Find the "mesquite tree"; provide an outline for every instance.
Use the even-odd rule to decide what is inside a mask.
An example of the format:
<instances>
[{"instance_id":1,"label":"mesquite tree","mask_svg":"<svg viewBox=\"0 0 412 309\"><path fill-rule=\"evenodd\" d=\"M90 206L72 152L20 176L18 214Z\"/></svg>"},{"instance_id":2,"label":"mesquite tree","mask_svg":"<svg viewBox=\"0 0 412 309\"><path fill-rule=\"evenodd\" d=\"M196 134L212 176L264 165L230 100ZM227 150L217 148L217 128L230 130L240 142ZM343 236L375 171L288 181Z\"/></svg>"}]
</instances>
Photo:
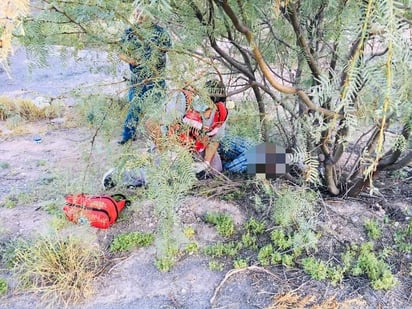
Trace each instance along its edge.
<instances>
[{"instance_id":1,"label":"mesquite tree","mask_svg":"<svg viewBox=\"0 0 412 309\"><path fill-rule=\"evenodd\" d=\"M83 48L96 46L116 53L121 28L128 23L128 17L134 7L138 7L154 17L172 33L173 42L167 79L174 81L196 79L212 71L227 82L229 94L239 100L254 100L260 119L262 139L271 141L275 135L286 147L293 148L303 161L295 176L299 180L324 185L332 195L358 195L364 187L372 184L372 179L382 170L398 169L412 162L411 135L412 125L410 36L411 32L410 1L376 0L351 1L347 0L314 0L310 1L290 0L217 0L99 1L39 0L34 15L26 18L24 22L25 33L17 35L22 42L33 49L41 49L56 43Z\"/></svg>"}]
</instances>

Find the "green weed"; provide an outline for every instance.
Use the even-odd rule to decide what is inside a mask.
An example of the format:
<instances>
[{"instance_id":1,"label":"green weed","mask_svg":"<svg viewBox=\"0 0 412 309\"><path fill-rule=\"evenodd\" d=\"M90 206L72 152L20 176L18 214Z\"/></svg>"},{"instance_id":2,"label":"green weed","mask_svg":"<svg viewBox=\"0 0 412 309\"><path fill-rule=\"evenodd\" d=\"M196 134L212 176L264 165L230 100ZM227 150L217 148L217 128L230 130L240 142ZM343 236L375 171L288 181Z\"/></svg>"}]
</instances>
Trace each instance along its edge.
<instances>
[{"instance_id":1,"label":"green weed","mask_svg":"<svg viewBox=\"0 0 412 309\"><path fill-rule=\"evenodd\" d=\"M60 205L55 202L50 202L41 207L46 213L59 217L63 217L64 215L64 214L61 208L62 208L61 205Z\"/></svg>"},{"instance_id":2,"label":"green weed","mask_svg":"<svg viewBox=\"0 0 412 309\"><path fill-rule=\"evenodd\" d=\"M270 265L272 257L273 252L273 248L272 244L267 244L259 250L258 255L258 259L259 263L263 266L267 266Z\"/></svg>"},{"instance_id":3,"label":"green weed","mask_svg":"<svg viewBox=\"0 0 412 309\"><path fill-rule=\"evenodd\" d=\"M282 259L281 261L282 265L289 267L293 267L295 264L294 260L294 256L290 254L282 254Z\"/></svg>"},{"instance_id":4,"label":"green weed","mask_svg":"<svg viewBox=\"0 0 412 309\"><path fill-rule=\"evenodd\" d=\"M50 224L51 226L54 230L59 231L63 229L67 224L68 226L69 221L67 220L66 220L65 216L55 216L51 219Z\"/></svg>"},{"instance_id":5,"label":"green weed","mask_svg":"<svg viewBox=\"0 0 412 309\"><path fill-rule=\"evenodd\" d=\"M309 274L313 279L318 280L323 280L327 278L328 274L328 269L327 265L323 261L315 259L314 257L307 257L309 258L304 258L302 261L303 268L305 272Z\"/></svg>"},{"instance_id":6,"label":"green weed","mask_svg":"<svg viewBox=\"0 0 412 309\"><path fill-rule=\"evenodd\" d=\"M8 290L8 284L6 280L6 279L0 277L0 296L6 294Z\"/></svg>"},{"instance_id":7,"label":"green weed","mask_svg":"<svg viewBox=\"0 0 412 309\"><path fill-rule=\"evenodd\" d=\"M155 264L156 268L163 272L167 272L171 270L175 263L175 259L171 257L167 256L162 256L160 257L156 257Z\"/></svg>"},{"instance_id":8,"label":"green weed","mask_svg":"<svg viewBox=\"0 0 412 309\"><path fill-rule=\"evenodd\" d=\"M327 272L328 278L330 279L333 286L335 286L339 283L341 283L344 277L346 269L344 267L340 266L329 266Z\"/></svg>"},{"instance_id":9,"label":"green weed","mask_svg":"<svg viewBox=\"0 0 412 309\"><path fill-rule=\"evenodd\" d=\"M194 254L198 253L199 249L199 244L195 242L192 242L188 244L185 247L185 252L189 254Z\"/></svg>"},{"instance_id":10,"label":"green weed","mask_svg":"<svg viewBox=\"0 0 412 309\"><path fill-rule=\"evenodd\" d=\"M364 226L369 239L374 240L376 240L380 238L381 236L381 231L379 227L379 225L377 221L373 219L369 219L365 221Z\"/></svg>"},{"instance_id":11,"label":"green weed","mask_svg":"<svg viewBox=\"0 0 412 309\"><path fill-rule=\"evenodd\" d=\"M398 249L402 252L407 253L412 253L412 219L410 219L407 225L404 229L399 229L395 232L394 237L395 244Z\"/></svg>"},{"instance_id":12,"label":"green weed","mask_svg":"<svg viewBox=\"0 0 412 309\"><path fill-rule=\"evenodd\" d=\"M138 232L133 232L117 235L114 239L110 246L110 251L113 252L128 251L134 248L141 247L146 247L150 245L154 242L154 234L150 233L145 233L136 231Z\"/></svg>"},{"instance_id":13,"label":"green weed","mask_svg":"<svg viewBox=\"0 0 412 309\"><path fill-rule=\"evenodd\" d=\"M242 243L245 248L256 249L258 248L257 243L257 237L250 232L249 231L247 232L241 236Z\"/></svg>"},{"instance_id":14,"label":"green weed","mask_svg":"<svg viewBox=\"0 0 412 309\"><path fill-rule=\"evenodd\" d=\"M204 252L205 254L214 258L226 256L234 257L242 248L242 244L237 242L230 242L226 243L218 242L218 243L211 245L208 246L204 248Z\"/></svg>"},{"instance_id":15,"label":"green weed","mask_svg":"<svg viewBox=\"0 0 412 309\"><path fill-rule=\"evenodd\" d=\"M260 222L254 218L252 216L245 224L245 229L252 234L256 235L260 235L264 233L266 228L266 226L264 222Z\"/></svg>"},{"instance_id":16,"label":"green weed","mask_svg":"<svg viewBox=\"0 0 412 309\"><path fill-rule=\"evenodd\" d=\"M229 215L221 213L215 213L211 212L206 214L205 219L206 222L212 224L216 227L217 232L223 237L230 237L234 234L235 228L233 220Z\"/></svg>"},{"instance_id":17,"label":"green weed","mask_svg":"<svg viewBox=\"0 0 412 309\"><path fill-rule=\"evenodd\" d=\"M392 275L389 265L383 260L378 258L373 251L373 243L366 243L361 245L359 255L356 264L355 263L353 274L356 275L366 274L371 281L371 286L375 289L382 289L387 290L395 286L397 282L396 278Z\"/></svg>"},{"instance_id":18,"label":"green weed","mask_svg":"<svg viewBox=\"0 0 412 309\"><path fill-rule=\"evenodd\" d=\"M223 271L224 269L224 264L220 262L213 260L209 262L209 269L213 271Z\"/></svg>"},{"instance_id":19,"label":"green weed","mask_svg":"<svg viewBox=\"0 0 412 309\"><path fill-rule=\"evenodd\" d=\"M247 260L239 258L239 259L234 260L233 265L234 268L237 269L241 269L246 268L248 267L248 263Z\"/></svg>"},{"instance_id":20,"label":"green weed","mask_svg":"<svg viewBox=\"0 0 412 309\"><path fill-rule=\"evenodd\" d=\"M273 214L273 219L276 224L284 228L292 228L299 231L302 230L306 231L311 229L314 230L316 226L317 219L317 215L314 208L316 201L316 193L302 189L298 190L293 190L289 188L278 192L278 197L275 203Z\"/></svg>"},{"instance_id":21,"label":"green weed","mask_svg":"<svg viewBox=\"0 0 412 309\"><path fill-rule=\"evenodd\" d=\"M277 229L278 230L273 230L270 235L270 237L275 246L281 250L285 250L291 247L292 245L291 239L286 235L285 234L283 230Z\"/></svg>"},{"instance_id":22,"label":"green weed","mask_svg":"<svg viewBox=\"0 0 412 309\"><path fill-rule=\"evenodd\" d=\"M196 232L193 227L189 226L187 226L186 228L185 226L183 233L184 231L184 235L189 239L192 239L196 234Z\"/></svg>"},{"instance_id":23,"label":"green weed","mask_svg":"<svg viewBox=\"0 0 412 309\"><path fill-rule=\"evenodd\" d=\"M177 247L169 246L166 250L161 256L157 256L155 260L155 265L160 271L165 272L170 271L175 264L180 254L179 250Z\"/></svg>"},{"instance_id":24,"label":"green weed","mask_svg":"<svg viewBox=\"0 0 412 309\"><path fill-rule=\"evenodd\" d=\"M7 196L4 201L0 205L1 206L5 208L10 208L8 209L15 208L17 205L18 201L16 197L12 196Z\"/></svg>"}]
</instances>

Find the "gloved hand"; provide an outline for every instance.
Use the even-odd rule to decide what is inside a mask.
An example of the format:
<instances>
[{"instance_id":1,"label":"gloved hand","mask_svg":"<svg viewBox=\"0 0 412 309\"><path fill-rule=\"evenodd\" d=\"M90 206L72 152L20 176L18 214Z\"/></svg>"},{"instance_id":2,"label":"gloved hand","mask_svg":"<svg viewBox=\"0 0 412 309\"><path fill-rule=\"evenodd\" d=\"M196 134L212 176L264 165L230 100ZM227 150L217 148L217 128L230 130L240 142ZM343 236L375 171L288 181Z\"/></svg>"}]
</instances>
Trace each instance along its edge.
<instances>
[{"instance_id":1,"label":"gloved hand","mask_svg":"<svg viewBox=\"0 0 412 309\"><path fill-rule=\"evenodd\" d=\"M203 161L201 162L197 162L193 163L193 171L197 174L208 169L210 166L211 165L207 162Z\"/></svg>"}]
</instances>

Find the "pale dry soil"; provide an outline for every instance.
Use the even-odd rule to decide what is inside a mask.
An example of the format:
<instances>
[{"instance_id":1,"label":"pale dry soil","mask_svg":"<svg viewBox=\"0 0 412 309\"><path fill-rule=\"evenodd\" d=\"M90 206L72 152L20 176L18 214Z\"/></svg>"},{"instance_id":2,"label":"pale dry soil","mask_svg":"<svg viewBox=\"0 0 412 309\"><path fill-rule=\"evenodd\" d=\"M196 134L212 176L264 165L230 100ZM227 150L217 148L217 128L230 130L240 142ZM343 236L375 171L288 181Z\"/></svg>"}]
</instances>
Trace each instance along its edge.
<instances>
[{"instance_id":1,"label":"pale dry soil","mask_svg":"<svg viewBox=\"0 0 412 309\"><path fill-rule=\"evenodd\" d=\"M339 301L357 299L351 308L412 308L412 280L408 273L407 264L398 265L394 271L400 283L391 291L373 291L366 279L361 277L345 279L340 286L334 287L327 282L319 282L312 280L300 270L278 266L265 268L254 266L244 270L232 271L228 262L223 272L211 271L208 266L208 259L201 254L183 256L169 272L160 272L154 265L156 246L149 246L110 259L108 265L95 281L96 293L82 304L71 308L105 309L112 308L265 308L271 304L273 296L291 291L301 295L313 295L319 302L334 296ZM67 126L67 118L31 123L24 134L18 135L8 131L4 122L0 122L0 181L0 204L13 197L19 202L12 208L0 207L0 246L19 237L28 239L41 235L47 235L53 231L52 222L56 215L47 213L45 206L52 203L63 206L64 195L78 188L84 178L88 186L83 189L95 193L103 192L100 182L102 175L111 165L110 158L119 151L126 151L113 141L98 137L92 147L91 141L94 133L90 128ZM367 218L375 218L382 221L385 216L395 218L402 225L412 212L411 182L401 183L388 186L381 184L390 197L349 200L325 198L320 205L321 231L326 237L322 240L321 251L326 259L332 256L339 244L366 241L363 224ZM70 85L74 87L82 83L113 78L103 74L97 75L83 68L81 60L65 68L37 70L28 75L25 54L20 51L11 59L15 80L7 80L4 72L0 72L0 94L16 97L59 96ZM155 231L157 224L152 203L133 197L133 204L123 212L118 222L107 230L100 230L67 222L59 233L77 235L106 249L116 234L132 231ZM241 202L228 202L200 197L189 197L180 204L179 215L183 224L192 226L196 230L195 240L202 246L221 240L213 228L201 219L206 211L217 211L229 213L239 227L250 214L251 205L246 199ZM25 293L18 293L14 288L15 282L9 271L3 267L0 275L8 279L10 286L8 294L0 298L0 308L44 308L37 296ZM132 146L131 151L144 151L144 146L137 142ZM32 140L35 135L41 136L42 142L38 144ZM137 191L125 191L130 197L139 196ZM57 62L57 58L51 57L50 62Z\"/></svg>"}]
</instances>

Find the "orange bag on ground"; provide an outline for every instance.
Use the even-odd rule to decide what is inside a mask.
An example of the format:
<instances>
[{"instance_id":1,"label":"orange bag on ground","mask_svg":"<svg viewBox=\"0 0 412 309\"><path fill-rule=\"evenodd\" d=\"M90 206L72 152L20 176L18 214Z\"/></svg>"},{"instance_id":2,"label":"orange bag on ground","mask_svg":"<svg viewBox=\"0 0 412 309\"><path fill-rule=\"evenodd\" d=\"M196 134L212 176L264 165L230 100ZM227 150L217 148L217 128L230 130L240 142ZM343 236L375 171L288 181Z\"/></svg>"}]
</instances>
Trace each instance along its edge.
<instances>
[{"instance_id":1,"label":"orange bag on ground","mask_svg":"<svg viewBox=\"0 0 412 309\"><path fill-rule=\"evenodd\" d=\"M63 210L68 220L75 223L88 224L91 226L102 229L106 229L112 225L117 219L124 207L130 205L130 201L127 200L125 196L121 194L107 195L91 195L82 193L80 194L70 194L65 196L66 203L65 203Z\"/></svg>"}]
</instances>

